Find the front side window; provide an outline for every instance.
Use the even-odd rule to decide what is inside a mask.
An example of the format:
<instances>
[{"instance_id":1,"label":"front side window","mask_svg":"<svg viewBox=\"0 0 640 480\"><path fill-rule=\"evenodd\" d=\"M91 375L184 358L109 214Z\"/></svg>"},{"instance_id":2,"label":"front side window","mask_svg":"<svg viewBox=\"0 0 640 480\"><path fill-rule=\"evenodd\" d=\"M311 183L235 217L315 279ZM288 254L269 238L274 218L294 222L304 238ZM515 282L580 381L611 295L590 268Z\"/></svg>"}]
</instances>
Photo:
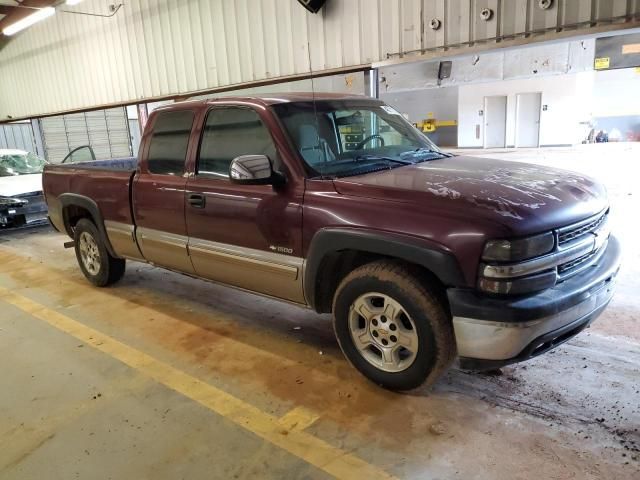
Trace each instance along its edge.
<instances>
[{"instance_id":1,"label":"front side window","mask_svg":"<svg viewBox=\"0 0 640 480\"><path fill-rule=\"evenodd\" d=\"M194 112L187 110L162 112L157 115L153 128L148 157L148 170L152 173L180 176L185 172L185 160L194 117Z\"/></svg>"},{"instance_id":2,"label":"front side window","mask_svg":"<svg viewBox=\"0 0 640 480\"><path fill-rule=\"evenodd\" d=\"M273 108L283 123L293 143L297 148L302 158L312 171L321 176L336 177L356 175L373 171L393 168L449 156L438 149L431 141L408 122L396 110L380 102L371 100L321 100L314 102L297 102L274 104Z\"/></svg>"},{"instance_id":3,"label":"front side window","mask_svg":"<svg viewBox=\"0 0 640 480\"><path fill-rule=\"evenodd\" d=\"M221 178L228 178L231 161L235 158L242 155L266 155L277 170L277 158L275 146L268 130L260 119L256 111L247 108L227 107L219 107L211 110L207 117L200 147L197 170L198 174L209 175Z\"/></svg>"}]
</instances>

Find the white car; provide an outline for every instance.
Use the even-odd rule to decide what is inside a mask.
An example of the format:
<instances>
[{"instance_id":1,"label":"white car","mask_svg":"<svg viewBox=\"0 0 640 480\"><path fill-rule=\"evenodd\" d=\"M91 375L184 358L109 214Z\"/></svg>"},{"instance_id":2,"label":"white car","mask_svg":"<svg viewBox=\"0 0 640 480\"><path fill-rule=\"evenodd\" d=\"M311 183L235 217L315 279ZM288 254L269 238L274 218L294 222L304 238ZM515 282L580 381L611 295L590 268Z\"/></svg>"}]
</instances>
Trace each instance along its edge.
<instances>
[{"instance_id":1,"label":"white car","mask_svg":"<svg viewBox=\"0 0 640 480\"><path fill-rule=\"evenodd\" d=\"M42 173L44 166L47 162L33 153L21 150L7 149L0 149L0 228L25 226L43 223L47 221L47 209L42 190Z\"/></svg>"}]
</instances>

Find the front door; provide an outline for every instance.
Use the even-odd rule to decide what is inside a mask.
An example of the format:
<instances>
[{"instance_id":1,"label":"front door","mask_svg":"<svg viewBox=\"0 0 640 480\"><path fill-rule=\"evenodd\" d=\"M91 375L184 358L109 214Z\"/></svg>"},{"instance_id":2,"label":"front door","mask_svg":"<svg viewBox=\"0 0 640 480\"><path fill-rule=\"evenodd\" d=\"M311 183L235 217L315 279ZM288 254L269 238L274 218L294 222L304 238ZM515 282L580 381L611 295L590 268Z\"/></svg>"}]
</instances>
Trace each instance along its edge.
<instances>
[{"instance_id":1,"label":"front door","mask_svg":"<svg viewBox=\"0 0 640 480\"><path fill-rule=\"evenodd\" d=\"M147 152L147 163L137 176L133 191L133 201L137 240L145 259L154 264L186 273L193 273L193 267L188 255L187 246L188 241L185 218L185 195L186 181L185 166L194 115L190 109L158 113L153 124Z\"/></svg>"},{"instance_id":2,"label":"front door","mask_svg":"<svg viewBox=\"0 0 640 480\"><path fill-rule=\"evenodd\" d=\"M189 253L196 272L200 276L231 285L303 304L301 236L302 208L302 190L290 182L281 187L266 185L238 185L229 181L229 167L232 159L240 155L259 154L268 156L275 170L283 169L274 141L257 111L250 107L215 107L209 111L205 122L194 175L187 183L186 221L189 238Z\"/></svg>"},{"instance_id":3,"label":"front door","mask_svg":"<svg viewBox=\"0 0 640 480\"><path fill-rule=\"evenodd\" d=\"M506 143L506 120L507 100L507 96L492 96L485 97L484 106L484 148L504 148Z\"/></svg>"}]
</instances>

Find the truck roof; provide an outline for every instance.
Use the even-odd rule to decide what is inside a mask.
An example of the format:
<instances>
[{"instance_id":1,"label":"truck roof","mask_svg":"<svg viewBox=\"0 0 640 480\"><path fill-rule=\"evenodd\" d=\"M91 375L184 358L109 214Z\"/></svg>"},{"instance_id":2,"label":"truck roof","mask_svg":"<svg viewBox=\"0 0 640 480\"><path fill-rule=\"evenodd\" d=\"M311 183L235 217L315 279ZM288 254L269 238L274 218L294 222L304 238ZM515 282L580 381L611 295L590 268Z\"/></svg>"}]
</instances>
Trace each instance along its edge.
<instances>
[{"instance_id":1,"label":"truck roof","mask_svg":"<svg viewBox=\"0 0 640 480\"><path fill-rule=\"evenodd\" d=\"M318 101L335 100L361 100L378 101L378 100L364 95L318 92L297 92L293 93L270 93L236 96L213 97L213 98L194 100L188 100L162 106L155 110L173 109L178 106L182 106L211 104L227 102L249 102L264 105L269 105L294 102L306 102L314 100Z\"/></svg>"},{"instance_id":2,"label":"truck roof","mask_svg":"<svg viewBox=\"0 0 640 480\"><path fill-rule=\"evenodd\" d=\"M309 101L316 100L316 101L331 100L376 100L364 95L344 94L339 93L317 92L296 92L294 93L277 93L253 95L245 97L228 97L220 98L220 100L232 98L236 99L245 98L249 98L259 100L267 104L272 104Z\"/></svg>"}]
</instances>

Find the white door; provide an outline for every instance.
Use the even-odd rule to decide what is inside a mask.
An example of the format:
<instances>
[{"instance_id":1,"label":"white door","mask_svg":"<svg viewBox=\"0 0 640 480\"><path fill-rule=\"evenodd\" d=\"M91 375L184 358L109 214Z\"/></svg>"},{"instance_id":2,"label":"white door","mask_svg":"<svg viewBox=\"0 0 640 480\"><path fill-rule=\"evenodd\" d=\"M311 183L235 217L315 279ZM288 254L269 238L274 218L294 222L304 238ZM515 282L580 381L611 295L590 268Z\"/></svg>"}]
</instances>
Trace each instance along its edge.
<instances>
[{"instance_id":1,"label":"white door","mask_svg":"<svg viewBox=\"0 0 640 480\"><path fill-rule=\"evenodd\" d=\"M516 138L515 147L539 147L539 141L540 118L541 102L541 92L534 92L532 93L526 93L518 94L516 98Z\"/></svg>"},{"instance_id":2,"label":"white door","mask_svg":"<svg viewBox=\"0 0 640 480\"><path fill-rule=\"evenodd\" d=\"M491 96L484 98L484 148L504 148L506 144L506 122L507 100L507 96Z\"/></svg>"}]
</instances>

